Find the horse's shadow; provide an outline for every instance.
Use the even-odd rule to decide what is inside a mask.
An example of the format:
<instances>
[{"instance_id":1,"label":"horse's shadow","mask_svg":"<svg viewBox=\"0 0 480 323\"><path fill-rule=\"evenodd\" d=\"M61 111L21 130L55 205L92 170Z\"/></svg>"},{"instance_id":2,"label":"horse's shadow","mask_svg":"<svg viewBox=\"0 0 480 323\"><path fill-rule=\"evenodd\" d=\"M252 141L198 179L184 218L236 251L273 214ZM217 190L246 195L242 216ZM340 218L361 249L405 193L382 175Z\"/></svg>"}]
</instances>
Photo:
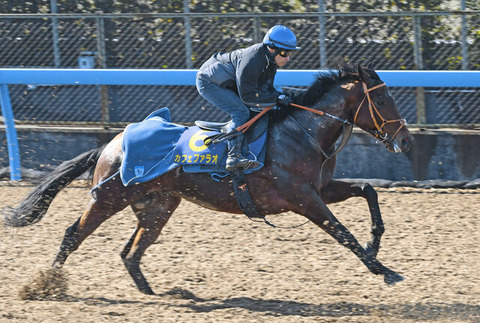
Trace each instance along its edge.
<instances>
[{"instance_id":1,"label":"horse's shadow","mask_svg":"<svg viewBox=\"0 0 480 323\"><path fill-rule=\"evenodd\" d=\"M332 318L366 316L391 317L399 319L422 320L448 320L475 321L480 320L480 305L472 305L460 303L437 303L379 304L366 305L357 303L346 302L342 302L315 304L285 300L269 299L256 299L248 297L242 297L230 298L222 300L214 299L204 299L196 297L193 293L183 289L171 289L173 290L158 296L172 295L193 301L186 304L176 305L172 305L179 307L188 308L198 313L207 312L211 312L216 310L234 308L242 308L252 312L261 312L268 315L275 316L332 317Z\"/></svg>"},{"instance_id":2,"label":"horse's shadow","mask_svg":"<svg viewBox=\"0 0 480 323\"><path fill-rule=\"evenodd\" d=\"M437 320L480 321L480 305L474 305L459 303L412 303L404 304L400 303L388 304L380 303L368 305L350 302L339 302L315 304L294 301L271 299L257 299L249 297L238 297L221 300L216 298L207 299L198 297L188 290L177 288L158 295L147 302L136 300L114 300L106 298L77 298L69 295L65 300L73 302L81 301L91 305L97 305L140 304L144 306L157 306L159 297L163 303L169 303L170 298L189 300L186 304L168 304L172 307L187 308L198 313L206 313L224 309L243 309L253 312L257 312L274 317L287 316L319 317L330 318L371 316L376 317L388 317L405 320Z\"/></svg>"}]
</instances>

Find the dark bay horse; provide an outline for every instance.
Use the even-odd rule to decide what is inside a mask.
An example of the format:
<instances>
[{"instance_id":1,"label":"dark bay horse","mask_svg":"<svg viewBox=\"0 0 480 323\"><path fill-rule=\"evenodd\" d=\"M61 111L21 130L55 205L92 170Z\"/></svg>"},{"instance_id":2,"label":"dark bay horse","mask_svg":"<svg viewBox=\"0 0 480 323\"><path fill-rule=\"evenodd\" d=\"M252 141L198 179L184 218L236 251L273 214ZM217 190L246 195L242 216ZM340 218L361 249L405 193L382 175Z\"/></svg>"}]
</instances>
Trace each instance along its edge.
<instances>
[{"instance_id":1,"label":"dark bay horse","mask_svg":"<svg viewBox=\"0 0 480 323\"><path fill-rule=\"evenodd\" d=\"M245 175L257 211L262 215L271 215L291 211L304 216L354 253L372 273L384 276L385 283L392 284L402 281L403 277L385 266L376 258L384 228L377 199L377 194L373 187L367 184L359 185L332 179L335 168L335 143L341 137L345 124L354 124L383 142L387 149L393 152L407 152L413 139L400 116L394 101L386 86L372 68L343 66L337 71L320 75L310 87L294 96L294 103L309 107L312 111L292 108L287 117L269 126L265 166L258 171ZM207 173L186 173L178 167L148 182L124 187L117 172L122 161L121 133L104 148L95 149L63 163L49 175L14 209L4 210L4 217L7 224L13 226L25 226L39 221L58 192L83 173L94 169L93 185L97 187L85 211L74 224L67 229L53 264L56 269L62 267L70 254L75 251L86 238L106 220L130 205L138 219L136 229L121 253L121 258L140 291L146 294L154 294L140 268L140 260L145 251L158 237L162 229L183 198L212 210L233 213L242 213L233 194L231 181L228 176L216 183ZM330 211L326 204L343 201L354 196L366 198L371 216L371 239L364 248ZM323 111L323 115L314 114L312 110Z\"/></svg>"}]
</instances>

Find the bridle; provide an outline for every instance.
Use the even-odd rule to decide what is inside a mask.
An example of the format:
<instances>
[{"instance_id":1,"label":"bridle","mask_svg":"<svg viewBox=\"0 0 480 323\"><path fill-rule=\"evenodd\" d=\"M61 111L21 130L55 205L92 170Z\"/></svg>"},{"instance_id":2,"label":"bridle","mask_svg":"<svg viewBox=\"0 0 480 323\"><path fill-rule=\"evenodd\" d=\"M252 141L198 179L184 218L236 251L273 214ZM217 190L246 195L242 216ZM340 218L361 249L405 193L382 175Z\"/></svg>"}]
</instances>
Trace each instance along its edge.
<instances>
[{"instance_id":1,"label":"bridle","mask_svg":"<svg viewBox=\"0 0 480 323\"><path fill-rule=\"evenodd\" d=\"M400 119L388 120L383 117L373 102L370 96L370 92L381 87L386 86L385 82L369 88L367 88L366 82L362 82L362 84L365 96L359 105L355 114L353 122L355 125L356 123L359 112L365 101L366 98L368 102L368 107L371 118L375 126L376 130L370 130L368 131L378 139L376 140L383 141L389 139L393 140L399 132L403 126L405 126L407 123L405 119ZM383 130L384 126L390 123L394 123L395 122L399 122L400 126L391 138L389 138L389 135ZM380 124L377 120L377 117L381 121Z\"/></svg>"}]
</instances>

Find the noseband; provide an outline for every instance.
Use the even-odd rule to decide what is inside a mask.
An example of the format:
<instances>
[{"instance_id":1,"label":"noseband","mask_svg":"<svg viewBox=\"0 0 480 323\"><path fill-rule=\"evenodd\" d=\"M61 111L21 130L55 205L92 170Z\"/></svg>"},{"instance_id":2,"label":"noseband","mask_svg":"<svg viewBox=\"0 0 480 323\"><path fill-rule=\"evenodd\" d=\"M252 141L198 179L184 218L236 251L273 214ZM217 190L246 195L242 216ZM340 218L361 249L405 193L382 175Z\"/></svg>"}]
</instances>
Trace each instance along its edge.
<instances>
[{"instance_id":1,"label":"noseband","mask_svg":"<svg viewBox=\"0 0 480 323\"><path fill-rule=\"evenodd\" d=\"M403 119L386 120L381 114L373 102L370 96L370 92L381 87L386 86L386 84L382 83L373 87L367 88L366 82L362 82L363 87L365 96L358 107L354 119L354 124L356 124L357 119L359 112L366 98L368 102L368 106L371 118L375 126L376 130L370 131L378 140L383 141L387 140L390 136L383 130L384 126L390 123L399 122L400 126L391 138L392 141L399 132L404 125L406 125L406 120L402 118ZM379 125L377 118L381 121Z\"/></svg>"}]
</instances>

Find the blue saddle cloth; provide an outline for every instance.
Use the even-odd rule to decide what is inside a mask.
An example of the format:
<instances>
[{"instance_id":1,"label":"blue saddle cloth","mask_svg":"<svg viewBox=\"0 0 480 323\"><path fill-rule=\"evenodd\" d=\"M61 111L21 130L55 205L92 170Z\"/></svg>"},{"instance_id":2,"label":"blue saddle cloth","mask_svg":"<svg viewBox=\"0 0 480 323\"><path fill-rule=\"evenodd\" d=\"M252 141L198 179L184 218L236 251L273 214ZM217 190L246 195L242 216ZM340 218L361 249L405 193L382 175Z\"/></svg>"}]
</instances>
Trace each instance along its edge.
<instances>
[{"instance_id":1,"label":"blue saddle cloth","mask_svg":"<svg viewBox=\"0 0 480 323\"><path fill-rule=\"evenodd\" d=\"M225 167L227 155L227 144L223 142L207 146L203 143L205 138L220 133L216 131L204 130L196 126L188 127L172 123L168 108L163 108L152 113L142 122L128 125L124 131L122 145L124 156L120 170L121 182L126 186L149 181L177 167L182 166L185 172L207 172L221 177L227 174ZM249 158L257 158L261 164L255 169L244 171L249 172L255 171L263 167L265 156L266 128L253 142L248 144Z\"/></svg>"}]
</instances>

